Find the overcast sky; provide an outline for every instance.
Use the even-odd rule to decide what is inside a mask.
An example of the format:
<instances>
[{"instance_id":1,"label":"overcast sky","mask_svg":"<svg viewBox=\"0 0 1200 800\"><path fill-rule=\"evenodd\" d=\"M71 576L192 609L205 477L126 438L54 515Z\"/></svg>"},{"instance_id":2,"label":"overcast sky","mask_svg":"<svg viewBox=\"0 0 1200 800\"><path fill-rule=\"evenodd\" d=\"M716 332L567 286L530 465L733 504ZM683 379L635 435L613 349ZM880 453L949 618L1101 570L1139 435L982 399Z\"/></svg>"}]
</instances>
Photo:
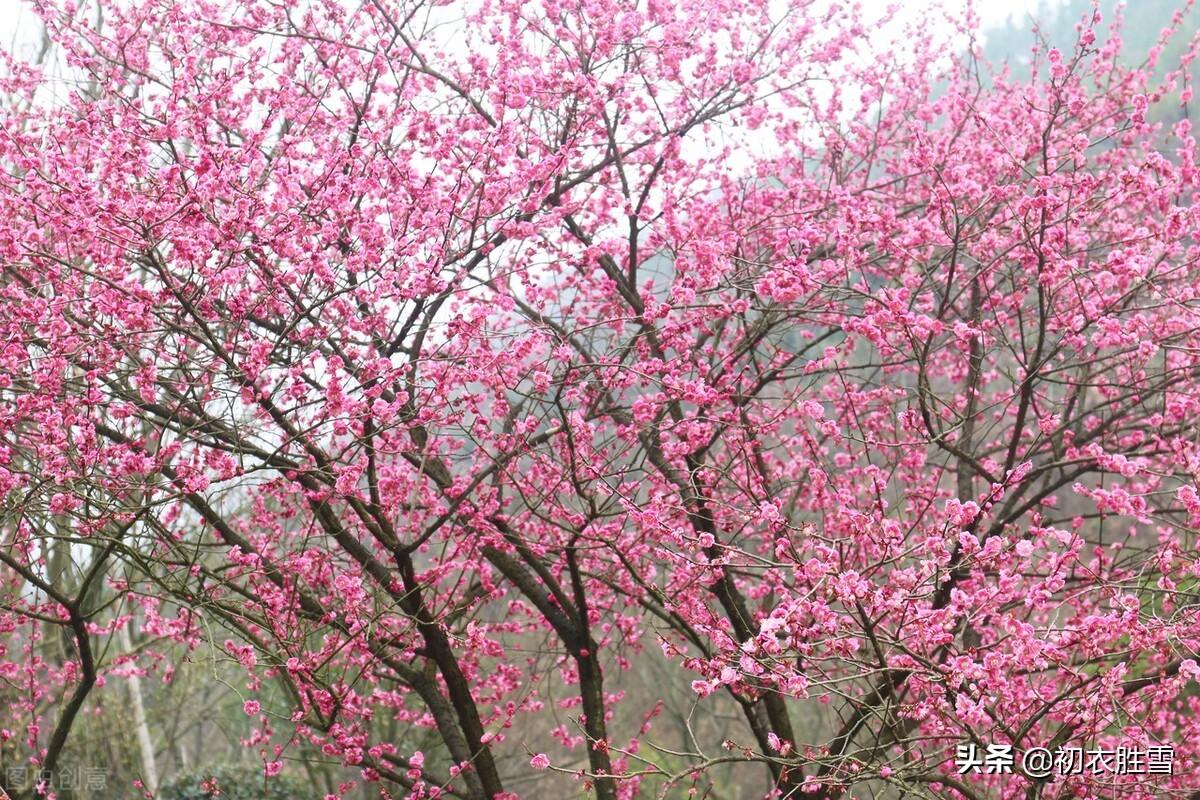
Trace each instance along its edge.
<instances>
[{"instance_id":1,"label":"overcast sky","mask_svg":"<svg viewBox=\"0 0 1200 800\"><path fill-rule=\"evenodd\" d=\"M25 0L0 0L0 42L6 48L36 46L39 27ZM1038 8L1039 0L984 0L976 4L979 15L985 28L1003 24L1010 16L1019 19ZM901 0L901 5L921 9L928 5L927 0ZM883 9L891 0L864 0L865 7ZM948 0L947 5L953 5L955 0ZM1058 0L1051 0L1051 4L1057 4Z\"/></svg>"}]
</instances>

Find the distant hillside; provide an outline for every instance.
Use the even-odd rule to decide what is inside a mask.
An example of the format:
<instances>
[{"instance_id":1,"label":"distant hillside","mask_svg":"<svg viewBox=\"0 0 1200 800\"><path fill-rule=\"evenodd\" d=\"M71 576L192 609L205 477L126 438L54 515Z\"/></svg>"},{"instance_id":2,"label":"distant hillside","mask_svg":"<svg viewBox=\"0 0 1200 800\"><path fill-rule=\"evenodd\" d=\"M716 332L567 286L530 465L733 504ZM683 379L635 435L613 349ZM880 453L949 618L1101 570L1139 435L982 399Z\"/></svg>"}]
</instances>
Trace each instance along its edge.
<instances>
[{"instance_id":1,"label":"distant hillside","mask_svg":"<svg viewBox=\"0 0 1200 800\"><path fill-rule=\"evenodd\" d=\"M1097 30L1098 43L1103 43L1111 34L1111 26L1120 16L1121 22L1119 33L1122 41L1122 62L1132 66L1143 62L1165 28L1169 27L1176 12L1183 11L1179 32L1172 36L1156 65L1155 75L1160 78L1177 65L1192 37L1200 27L1200 10L1185 11L1184 0L1139 0L1132 4L1115 0L1101 0L1099 6L1103 19ZM1006 25L986 30L984 56L993 65L1008 63L1016 76L1022 75L1030 61L1030 50L1036 40L1034 30L1050 45L1069 52L1077 40L1076 26L1093 8L1093 0L1069 0L1065 2L1048 2L1042 0L1039 10L1032 14L1010 17ZM1163 122L1171 123L1189 113L1180 102L1167 102L1159 106L1152 116ZM1194 62L1190 71L1193 88L1200 77L1200 63Z\"/></svg>"}]
</instances>

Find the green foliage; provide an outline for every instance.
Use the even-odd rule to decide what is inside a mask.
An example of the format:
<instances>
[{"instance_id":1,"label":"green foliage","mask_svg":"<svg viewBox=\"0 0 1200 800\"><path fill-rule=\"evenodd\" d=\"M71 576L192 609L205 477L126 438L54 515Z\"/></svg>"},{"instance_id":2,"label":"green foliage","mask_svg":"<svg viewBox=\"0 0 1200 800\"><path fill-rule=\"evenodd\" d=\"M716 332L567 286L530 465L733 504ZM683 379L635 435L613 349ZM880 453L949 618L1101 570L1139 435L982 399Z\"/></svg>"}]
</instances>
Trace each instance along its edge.
<instances>
[{"instance_id":1,"label":"green foliage","mask_svg":"<svg viewBox=\"0 0 1200 800\"><path fill-rule=\"evenodd\" d=\"M1022 16L1012 15L1005 25L985 30L984 56L994 63L1008 61L1019 74L1018 66L1028 62L1030 48L1037 40L1031 29L1036 22L1039 35L1047 45L1070 53L1077 40L1076 26L1093 10L1092 0L1070 0L1063 4L1043 1L1035 12ZM1175 0L1140 0L1131 7L1127 6L1121 14L1120 35L1122 42L1122 61L1131 66L1141 65L1158 40L1164 28L1171 25L1175 12L1185 10L1185 5ZM1160 78L1169 69L1176 67L1187 46L1189 35L1197 28L1198 21L1196 11L1187 11L1182 15L1181 34L1171 38L1159 59L1155 75ZM1117 19L1121 3L1117 0L1099 0L1102 23L1097 28L1098 46L1108 38L1110 25Z\"/></svg>"},{"instance_id":2,"label":"green foliage","mask_svg":"<svg viewBox=\"0 0 1200 800\"><path fill-rule=\"evenodd\" d=\"M300 782L282 775L267 779L261 767L240 765L236 766L218 766L194 772L173 780L161 787L155 800L208 800L218 797L222 800L304 800L313 796ZM214 782L219 794L213 791Z\"/></svg>"},{"instance_id":3,"label":"green foliage","mask_svg":"<svg viewBox=\"0 0 1200 800\"><path fill-rule=\"evenodd\" d=\"M1182 11L1179 30L1166 42L1152 72L1153 80L1160 81L1172 70L1177 69L1187 49L1190 38L1200 25L1200 15L1177 0L1140 0L1132 5L1118 0L1098 0L1103 22L1096 28L1098 46L1103 45L1111 35L1110 26L1120 18L1119 33L1121 41L1120 62L1129 67L1140 67L1146 63L1151 50L1158 44L1164 29L1172 25L1175 14ZM1040 38L1042 47L1057 47L1065 53L1072 53L1078 39L1077 25L1093 11L1093 0L1068 0L1064 2L1042 1L1037 10L1023 16L1011 15L1006 24L986 30L983 54L987 61L995 65L1007 63L1016 77L1027 75L1031 48ZM1180 100L1178 84L1164 102L1153 105L1149 120L1169 126L1190 114L1190 109ZM1200 62L1193 62L1189 70L1189 81L1194 88L1200 78Z\"/></svg>"}]
</instances>

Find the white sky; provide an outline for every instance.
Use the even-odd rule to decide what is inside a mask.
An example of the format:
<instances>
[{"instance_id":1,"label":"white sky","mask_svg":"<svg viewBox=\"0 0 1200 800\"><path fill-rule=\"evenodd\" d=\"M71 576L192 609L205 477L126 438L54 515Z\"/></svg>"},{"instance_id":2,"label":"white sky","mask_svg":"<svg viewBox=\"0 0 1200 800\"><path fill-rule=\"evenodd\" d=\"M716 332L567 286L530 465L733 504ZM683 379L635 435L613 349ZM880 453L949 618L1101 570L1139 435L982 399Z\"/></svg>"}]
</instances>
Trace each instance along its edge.
<instances>
[{"instance_id":1,"label":"white sky","mask_svg":"<svg viewBox=\"0 0 1200 800\"><path fill-rule=\"evenodd\" d=\"M30 0L0 0L0 48L31 58L36 55L41 45L41 25L29 6ZM1029 27L1031 20L1029 15L1043 5L1053 6L1061 4L1063 0L974 0L973 4L983 30L1004 25L1010 18L1021 27ZM970 0L904 0L898 0L900 13L895 21L897 34L902 36L903 24L935 5L952 13L965 10ZM749 169L750 159L770 156L773 148L764 138L751 136L734 148L728 157L733 162L726 165L735 169ZM894 0L861 0L866 19L877 18ZM94 8L95 1L103 4L137 2L139 0L82 0L78 3L85 8ZM694 155L703 154L711 144L694 139L684 145L695 150ZM456 2L471 5L475 0L456 0ZM937 11L930 15L935 21L940 19ZM771 0L782 5L791 0ZM56 63L57 69L65 71L65 65ZM891 31L880 31L886 39ZM358 0L344 0L350 5ZM828 0L836 4L843 0Z\"/></svg>"},{"instance_id":2,"label":"white sky","mask_svg":"<svg viewBox=\"0 0 1200 800\"><path fill-rule=\"evenodd\" d=\"M39 26L28 6L27 0L0 0L0 46L10 50L14 47L37 47ZM1038 8L1039 0L977 0L976 7L984 28L1001 25L1011 17L1019 20ZM880 10L893 0L865 0L864 5L868 10ZM901 7L924 8L929 4L921 0L900 0ZM946 5L955 6L955 0L947 0ZM1057 5L1062 0L1050 0L1051 5Z\"/></svg>"},{"instance_id":3,"label":"white sky","mask_svg":"<svg viewBox=\"0 0 1200 800\"><path fill-rule=\"evenodd\" d=\"M1037 10L1039 4L1038 0L983 0L977 3L977 10L984 28L1000 26L1011 18L1018 23L1029 14ZM1061 4L1061 0L1054 0L1046 4L1052 6Z\"/></svg>"}]
</instances>

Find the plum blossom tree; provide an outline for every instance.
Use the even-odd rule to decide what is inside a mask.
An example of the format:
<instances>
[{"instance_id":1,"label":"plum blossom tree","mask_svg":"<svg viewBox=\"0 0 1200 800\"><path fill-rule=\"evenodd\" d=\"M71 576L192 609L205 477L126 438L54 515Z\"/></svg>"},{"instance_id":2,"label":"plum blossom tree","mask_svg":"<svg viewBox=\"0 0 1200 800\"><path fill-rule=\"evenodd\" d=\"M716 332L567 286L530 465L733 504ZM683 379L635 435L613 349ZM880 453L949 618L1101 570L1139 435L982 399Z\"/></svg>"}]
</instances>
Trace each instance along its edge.
<instances>
[{"instance_id":1,"label":"plum blossom tree","mask_svg":"<svg viewBox=\"0 0 1200 800\"><path fill-rule=\"evenodd\" d=\"M1089 14L1071 51L1037 49L1029 77L988 70L917 23L890 41L861 8L811 2L480 2L192 0L105 4L99 17L69 0L36 0L68 79L7 55L0 141L0 504L5 745L53 776L74 724L113 675L142 674L171 647L214 645L243 668L247 738L269 780L306 751L353 768L337 796L512 798L552 791L615 798L695 796L736 779L772 797L1161 797L1200 791L1198 575L1200 360L1195 142L1186 119L1169 131L1146 121L1149 107L1172 90L1189 103L1188 55L1152 86L1153 67L1119 67L1120 38ZM1174 748L1173 773L1097 768L1044 778L960 771L958 746ZM639 684L650 662L691 698L687 718L674 721ZM698 721L717 710L737 713L713 742ZM429 733L421 750L390 733L396 725ZM145 648L111 648L132 626Z\"/></svg>"}]
</instances>

